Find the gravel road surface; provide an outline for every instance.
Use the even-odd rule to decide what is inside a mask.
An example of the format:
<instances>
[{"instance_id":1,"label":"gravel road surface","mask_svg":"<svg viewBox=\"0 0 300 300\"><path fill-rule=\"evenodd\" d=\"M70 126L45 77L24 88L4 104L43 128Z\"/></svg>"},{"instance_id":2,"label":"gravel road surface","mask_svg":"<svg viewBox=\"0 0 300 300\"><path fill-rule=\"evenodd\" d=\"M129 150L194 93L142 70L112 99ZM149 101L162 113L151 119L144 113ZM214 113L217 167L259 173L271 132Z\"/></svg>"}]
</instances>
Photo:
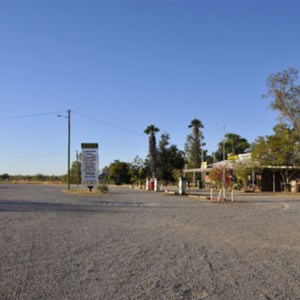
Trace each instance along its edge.
<instances>
[{"instance_id":1,"label":"gravel road surface","mask_svg":"<svg viewBox=\"0 0 300 300\"><path fill-rule=\"evenodd\" d=\"M242 194L237 197L238 203L213 203L184 196L166 196L161 193L133 190L123 187L112 187L108 194L95 196L74 195L62 192L63 187L28 185L0 185L0 299L187 299L300 299L300 195L256 194Z\"/></svg>"}]
</instances>

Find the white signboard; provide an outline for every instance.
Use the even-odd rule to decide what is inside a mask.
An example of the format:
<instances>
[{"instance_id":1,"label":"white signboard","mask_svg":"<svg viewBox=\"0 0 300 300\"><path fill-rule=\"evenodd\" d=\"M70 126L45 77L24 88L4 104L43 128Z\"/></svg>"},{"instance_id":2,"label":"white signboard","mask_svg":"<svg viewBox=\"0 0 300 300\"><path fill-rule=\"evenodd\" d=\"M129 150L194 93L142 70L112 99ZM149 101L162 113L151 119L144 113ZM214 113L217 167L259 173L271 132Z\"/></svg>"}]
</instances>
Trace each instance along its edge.
<instances>
[{"instance_id":1,"label":"white signboard","mask_svg":"<svg viewBox=\"0 0 300 300\"><path fill-rule=\"evenodd\" d=\"M82 184L97 185L98 183L99 168L98 163L98 143L83 143L81 144L82 152Z\"/></svg>"},{"instance_id":2,"label":"white signboard","mask_svg":"<svg viewBox=\"0 0 300 300\"><path fill-rule=\"evenodd\" d=\"M244 154L239 154L238 156L240 160L247 160L251 159L251 153L246 153Z\"/></svg>"}]
</instances>

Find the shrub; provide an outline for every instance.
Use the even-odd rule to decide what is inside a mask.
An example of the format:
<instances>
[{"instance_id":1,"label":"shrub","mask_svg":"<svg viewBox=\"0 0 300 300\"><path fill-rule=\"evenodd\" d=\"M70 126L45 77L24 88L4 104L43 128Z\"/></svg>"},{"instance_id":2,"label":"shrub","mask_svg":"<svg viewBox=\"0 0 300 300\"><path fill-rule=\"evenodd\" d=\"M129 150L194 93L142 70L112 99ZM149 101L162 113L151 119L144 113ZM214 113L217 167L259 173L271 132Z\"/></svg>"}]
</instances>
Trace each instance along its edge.
<instances>
[{"instance_id":1,"label":"shrub","mask_svg":"<svg viewBox=\"0 0 300 300\"><path fill-rule=\"evenodd\" d=\"M98 190L99 191L103 193L107 193L109 190L107 185L103 183L101 183L100 185L99 183Z\"/></svg>"}]
</instances>

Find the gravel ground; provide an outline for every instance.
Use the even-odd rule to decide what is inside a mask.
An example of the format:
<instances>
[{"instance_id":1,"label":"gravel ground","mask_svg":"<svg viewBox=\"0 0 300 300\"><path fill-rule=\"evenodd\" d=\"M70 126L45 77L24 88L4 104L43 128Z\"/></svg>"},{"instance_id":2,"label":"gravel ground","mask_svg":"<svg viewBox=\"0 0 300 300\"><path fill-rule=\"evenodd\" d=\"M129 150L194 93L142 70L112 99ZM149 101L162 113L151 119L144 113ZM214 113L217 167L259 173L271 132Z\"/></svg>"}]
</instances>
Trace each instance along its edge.
<instances>
[{"instance_id":1,"label":"gravel ground","mask_svg":"<svg viewBox=\"0 0 300 300\"><path fill-rule=\"evenodd\" d=\"M295 195L245 194L237 196L238 203L213 203L184 196L166 196L161 193L148 192L113 186L108 194L95 196L73 195L61 192L63 187L19 185L0 185L0 299L300 299L300 197Z\"/></svg>"}]
</instances>

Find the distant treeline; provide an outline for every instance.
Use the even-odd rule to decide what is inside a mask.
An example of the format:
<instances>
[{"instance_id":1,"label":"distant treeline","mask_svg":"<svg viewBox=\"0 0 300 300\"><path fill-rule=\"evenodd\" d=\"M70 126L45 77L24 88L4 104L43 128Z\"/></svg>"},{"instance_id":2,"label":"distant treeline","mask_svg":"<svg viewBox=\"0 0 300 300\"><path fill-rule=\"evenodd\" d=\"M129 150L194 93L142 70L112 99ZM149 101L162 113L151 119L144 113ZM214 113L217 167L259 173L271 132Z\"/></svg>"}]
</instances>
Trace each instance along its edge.
<instances>
[{"instance_id":1,"label":"distant treeline","mask_svg":"<svg viewBox=\"0 0 300 300\"><path fill-rule=\"evenodd\" d=\"M0 181L9 182L20 182L18 181L27 182L51 182L60 183L62 180L62 176L50 175L37 174L35 175L10 175L6 173L0 175Z\"/></svg>"}]
</instances>

